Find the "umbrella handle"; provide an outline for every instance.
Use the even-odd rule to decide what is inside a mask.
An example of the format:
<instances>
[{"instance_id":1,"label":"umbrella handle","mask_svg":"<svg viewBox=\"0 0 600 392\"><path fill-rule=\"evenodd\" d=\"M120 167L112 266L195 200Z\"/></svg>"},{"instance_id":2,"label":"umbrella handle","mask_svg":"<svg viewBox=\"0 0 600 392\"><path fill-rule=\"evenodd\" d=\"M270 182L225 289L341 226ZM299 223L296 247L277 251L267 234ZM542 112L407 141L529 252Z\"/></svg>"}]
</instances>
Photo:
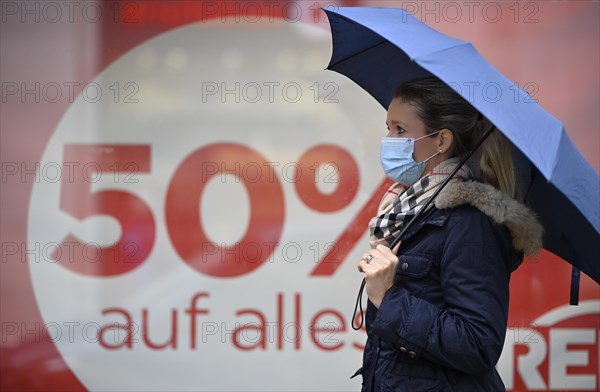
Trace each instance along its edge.
<instances>
[{"instance_id":1,"label":"umbrella handle","mask_svg":"<svg viewBox=\"0 0 600 392\"><path fill-rule=\"evenodd\" d=\"M454 176L460 169L472 156L475 152L491 134L496 128L496 127L493 123L473 148L472 150L468 152L458 165L457 165L446 179L442 183L434 193L401 231L399 235L393 240L389 247L390 249L394 249L401 239L404 234L428 207L438 195L445 186L451 181ZM351 321L351 325L354 330L359 330L364 325L364 318L362 306L362 297L364 288L366 284L366 280L363 278L359 291ZM361 318L360 319L360 323L356 328L354 321L357 309L360 309Z\"/></svg>"}]
</instances>

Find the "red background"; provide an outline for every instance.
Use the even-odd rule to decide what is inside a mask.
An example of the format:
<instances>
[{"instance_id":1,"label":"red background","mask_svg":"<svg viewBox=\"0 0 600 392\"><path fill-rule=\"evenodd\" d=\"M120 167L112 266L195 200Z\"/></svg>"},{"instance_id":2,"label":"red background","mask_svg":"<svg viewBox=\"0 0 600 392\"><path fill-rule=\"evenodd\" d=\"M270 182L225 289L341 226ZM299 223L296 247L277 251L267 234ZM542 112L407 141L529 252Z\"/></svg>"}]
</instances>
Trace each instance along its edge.
<instances>
[{"instance_id":1,"label":"red background","mask_svg":"<svg viewBox=\"0 0 600 392\"><path fill-rule=\"evenodd\" d=\"M445 33L470 41L503 73L521 85L532 80L539 88L537 96L542 106L564 122L568 132L581 152L598 172L600 165L599 112L599 3L585 1L540 3L535 23L516 23L506 18L497 23L489 23L479 17L472 23L451 23L442 19L436 24L434 14L417 13L416 16ZM79 81L81 86L95 77L101 70L130 49L151 37L178 26L208 17L219 17L218 13L203 14L200 1L113 1L101 3L105 14L113 16L116 8L122 12L118 18L101 18L101 41L93 46L77 33L82 20L72 23L51 23L37 22L30 17L25 22L3 15L2 30L1 78L3 82L48 82ZM2 322L1 374L1 390L81 390L85 389L69 370L52 343L44 340L39 326L43 324L33 293L27 262L4 263L4 255L0 273L1 297L0 317ZM1 126L1 146L2 162L14 162L32 169L39 160L47 142L70 103L63 100L55 103L12 100L2 101ZM570 266L545 251L536 260L529 260L512 276L509 326L526 326L540 315L568 302ZM2 242L25 243L27 238L27 216L34 175L29 175L23 179L18 176L3 179L1 193L1 228ZM580 300L600 298L599 286L583 276ZM17 341L5 339L7 322L32 332ZM320 16L313 12L315 2L299 2L306 11L303 19L310 24ZM338 5L379 5L393 6L394 2L340 1ZM243 12L243 2L217 2L223 10L226 5ZM97 54L97 61L82 60L82 52ZM512 3L503 3L505 12L511 12L508 8ZM599 325L598 320L591 319L588 323ZM284 7L286 2L280 0L279 7Z\"/></svg>"}]
</instances>

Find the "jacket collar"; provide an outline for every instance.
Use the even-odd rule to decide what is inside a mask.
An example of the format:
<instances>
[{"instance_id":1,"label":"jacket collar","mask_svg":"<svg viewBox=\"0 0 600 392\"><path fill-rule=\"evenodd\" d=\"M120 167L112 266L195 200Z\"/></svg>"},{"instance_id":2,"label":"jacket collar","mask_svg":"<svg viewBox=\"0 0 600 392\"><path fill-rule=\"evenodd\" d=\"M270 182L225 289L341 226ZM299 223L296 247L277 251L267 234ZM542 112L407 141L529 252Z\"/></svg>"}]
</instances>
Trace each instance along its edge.
<instances>
[{"instance_id":1,"label":"jacket collar","mask_svg":"<svg viewBox=\"0 0 600 392\"><path fill-rule=\"evenodd\" d=\"M511 234L513 246L516 250L524 253L529 256L535 254L542 246L543 228L534 213L523 204L490 185L474 181L458 182L450 182L434 200L435 208L445 210L464 205L471 205L490 217L494 223L506 226ZM422 224L437 222L435 217L429 216L430 221L425 220ZM447 212L445 217L436 217L440 219L447 219ZM423 226L416 224L415 226Z\"/></svg>"}]
</instances>

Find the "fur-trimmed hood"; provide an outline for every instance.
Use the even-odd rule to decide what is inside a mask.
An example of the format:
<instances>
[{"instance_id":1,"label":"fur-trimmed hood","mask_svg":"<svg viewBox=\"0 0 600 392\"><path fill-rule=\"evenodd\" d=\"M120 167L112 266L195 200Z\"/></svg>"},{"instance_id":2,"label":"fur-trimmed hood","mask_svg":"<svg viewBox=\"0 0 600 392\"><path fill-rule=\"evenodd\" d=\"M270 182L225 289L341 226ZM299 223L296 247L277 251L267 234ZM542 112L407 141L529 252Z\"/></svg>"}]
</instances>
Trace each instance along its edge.
<instances>
[{"instance_id":1,"label":"fur-trimmed hood","mask_svg":"<svg viewBox=\"0 0 600 392\"><path fill-rule=\"evenodd\" d=\"M433 201L438 209L452 208L467 204L476 208L491 218L493 222L507 226L511 235L514 248L529 256L535 254L542 246L543 228L534 213L523 204L505 194L491 185L474 181L458 182L450 182Z\"/></svg>"}]
</instances>

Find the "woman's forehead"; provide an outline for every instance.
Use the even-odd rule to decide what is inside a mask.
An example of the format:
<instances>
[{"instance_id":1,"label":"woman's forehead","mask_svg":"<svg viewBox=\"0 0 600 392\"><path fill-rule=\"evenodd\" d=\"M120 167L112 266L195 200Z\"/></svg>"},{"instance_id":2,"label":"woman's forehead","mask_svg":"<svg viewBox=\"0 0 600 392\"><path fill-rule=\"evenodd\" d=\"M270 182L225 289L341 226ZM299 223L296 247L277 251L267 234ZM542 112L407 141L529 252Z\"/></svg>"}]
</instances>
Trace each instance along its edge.
<instances>
[{"instance_id":1,"label":"woman's forehead","mask_svg":"<svg viewBox=\"0 0 600 392\"><path fill-rule=\"evenodd\" d=\"M390 103L388 109L386 122L388 126L398 124L413 128L424 128L424 124L417 114L417 108L415 105L397 98Z\"/></svg>"}]
</instances>

